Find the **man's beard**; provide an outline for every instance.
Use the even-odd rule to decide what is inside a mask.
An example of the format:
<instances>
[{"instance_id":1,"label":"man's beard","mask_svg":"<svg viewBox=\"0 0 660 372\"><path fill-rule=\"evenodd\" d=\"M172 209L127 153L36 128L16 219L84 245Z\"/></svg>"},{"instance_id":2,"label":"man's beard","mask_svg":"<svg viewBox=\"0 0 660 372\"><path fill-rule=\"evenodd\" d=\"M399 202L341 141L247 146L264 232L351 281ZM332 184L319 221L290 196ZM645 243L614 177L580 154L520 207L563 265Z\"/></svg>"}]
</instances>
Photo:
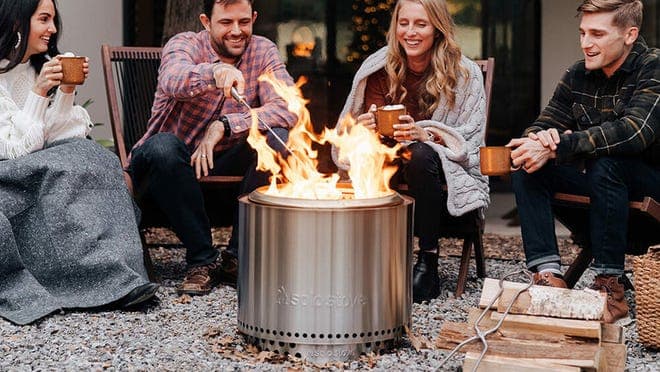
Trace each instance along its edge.
<instances>
[{"instance_id":1,"label":"man's beard","mask_svg":"<svg viewBox=\"0 0 660 372\"><path fill-rule=\"evenodd\" d=\"M232 59L236 59L240 58L247 48L251 39L251 35L245 38L244 44L239 53L233 53L229 48L225 47L225 45L222 41L220 42L213 40L214 49L219 56Z\"/></svg>"}]
</instances>

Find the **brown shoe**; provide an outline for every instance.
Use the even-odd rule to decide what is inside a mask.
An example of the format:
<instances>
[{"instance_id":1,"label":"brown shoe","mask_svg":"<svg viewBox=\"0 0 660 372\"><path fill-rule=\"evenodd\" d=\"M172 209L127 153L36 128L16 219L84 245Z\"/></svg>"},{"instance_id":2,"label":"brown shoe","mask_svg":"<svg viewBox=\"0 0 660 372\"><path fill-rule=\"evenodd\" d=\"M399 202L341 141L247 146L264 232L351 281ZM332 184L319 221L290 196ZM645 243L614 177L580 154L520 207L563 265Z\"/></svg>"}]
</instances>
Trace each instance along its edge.
<instances>
[{"instance_id":1,"label":"brown shoe","mask_svg":"<svg viewBox=\"0 0 660 372\"><path fill-rule=\"evenodd\" d=\"M624 296L625 289L622 283L619 283L619 276L613 276L597 275L594 281L590 288L607 294L607 305L602 318L603 322L608 323L613 323L618 320L627 316L629 309L627 302Z\"/></svg>"},{"instance_id":2,"label":"brown shoe","mask_svg":"<svg viewBox=\"0 0 660 372\"><path fill-rule=\"evenodd\" d=\"M212 288L219 283L220 269L220 264L216 262L207 265L190 268L187 272L183 283L177 287L178 294L199 295L205 295L211 292Z\"/></svg>"},{"instance_id":3,"label":"brown shoe","mask_svg":"<svg viewBox=\"0 0 660 372\"><path fill-rule=\"evenodd\" d=\"M562 277L556 275L550 272L546 272L540 273L538 272L533 274L533 283L536 285L553 287L558 288L567 288L566 284Z\"/></svg>"},{"instance_id":4,"label":"brown shoe","mask_svg":"<svg viewBox=\"0 0 660 372\"><path fill-rule=\"evenodd\" d=\"M221 251L221 264L219 277L220 283L236 288L238 272L238 258L225 250Z\"/></svg>"}]
</instances>

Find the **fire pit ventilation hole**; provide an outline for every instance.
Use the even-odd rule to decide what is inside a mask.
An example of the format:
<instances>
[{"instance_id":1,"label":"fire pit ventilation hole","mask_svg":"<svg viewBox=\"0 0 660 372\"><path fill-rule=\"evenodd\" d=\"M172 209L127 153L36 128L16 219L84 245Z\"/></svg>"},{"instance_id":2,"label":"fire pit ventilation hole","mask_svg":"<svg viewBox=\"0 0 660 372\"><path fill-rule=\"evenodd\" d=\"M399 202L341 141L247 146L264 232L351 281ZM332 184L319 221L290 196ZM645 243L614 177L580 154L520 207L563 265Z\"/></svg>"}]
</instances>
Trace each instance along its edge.
<instances>
[{"instance_id":1,"label":"fire pit ventilation hole","mask_svg":"<svg viewBox=\"0 0 660 372\"><path fill-rule=\"evenodd\" d=\"M347 333L343 335L339 333L335 334L330 333L326 334L311 334L296 332L294 333L290 331L281 331L261 328L257 326L251 325L244 322L239 322L240 326L247 329L264 334L276 336L283 336L299 338L301 337L306 339L307 337L325 339L323 338L332 339L346 339L362 337L383 336L405 331L403 326L391 329L371 331L361 332L358 336L357 332L352 334Z\"/></svg>"},{"instance_id":2,"label":"fire pit ventilation hole","mask_svg":"<svg viewBox=\"0 0 660 372\"><path fill-rule=\"evenodd\" d=\"M272 347L273 341L251 336L247 336L247 341L253 343L261 350L267 351L282 355L293 355L300 359L310 352L309 345L302 344L278 342ZM378 353L380 355L384 354L395 345L395 340L383 340L385 341L380 341L361 343L362 350L357 353L360 355L366 355L372 352Z\"/></svg>"}]
</instances>

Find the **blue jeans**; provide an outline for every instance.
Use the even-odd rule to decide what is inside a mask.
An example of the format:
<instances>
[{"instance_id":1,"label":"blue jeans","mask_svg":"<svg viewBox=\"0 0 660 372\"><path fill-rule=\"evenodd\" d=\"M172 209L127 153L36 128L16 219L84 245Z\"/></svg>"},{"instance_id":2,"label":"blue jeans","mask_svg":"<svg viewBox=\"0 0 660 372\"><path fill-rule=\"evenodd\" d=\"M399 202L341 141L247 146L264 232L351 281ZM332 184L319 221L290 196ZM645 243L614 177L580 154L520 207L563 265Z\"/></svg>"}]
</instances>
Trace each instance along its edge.
<instances>
[{"instance_id":1,"label":"blue jeans","mask_svg":"<svg viewBox=\"0 0 660 372\"><path fill-rule=\"evenodd\" d=\"M147 200L157 205L167 217L173 230L186 248L186 260L189 267L201 266L214 262L219 252L212 247L210 224L207 214L201 187L190 164L191 152L183 141L171 133L158 133L148 139L139 147L132 151L129 169L138 201ZM248 193L261 186L268 184L269 173L256 170L256 153L245 141L227 150L214 153L214 169L209 171L209 175L240 175L244 177L240 187L240 194ZM285 148L268 131L267 143L281 154L285 154ZM238 239L233 233L227 250L237 257ZM272 128L285 142L288 138L288 130L284 128ZM238 231L238 210L233 212L233 231Z\"/></svg>"},{"instance_id":2,"label":"blue jeans","mask_svg":"<svg viewBox=\"0 0 660 372\"><path fill-rule=\"evenodd\" d=\"M598 274L611 275L622 275L624 271L624 263L627 240L629 201L640 200L644 196L660 197L660 168L651 166L637 158L608 156L587 160L585 172L572 165L560 165L548 164L538 171L530 174L522 170L512 173L512 180L518 211L520 217L523 242L528 268L533 269L542 263L561 262L556 241L552 202L555 191L590 196L589 221L589 241L594 260L591 268Z\"/></svg>"}]
</instances>

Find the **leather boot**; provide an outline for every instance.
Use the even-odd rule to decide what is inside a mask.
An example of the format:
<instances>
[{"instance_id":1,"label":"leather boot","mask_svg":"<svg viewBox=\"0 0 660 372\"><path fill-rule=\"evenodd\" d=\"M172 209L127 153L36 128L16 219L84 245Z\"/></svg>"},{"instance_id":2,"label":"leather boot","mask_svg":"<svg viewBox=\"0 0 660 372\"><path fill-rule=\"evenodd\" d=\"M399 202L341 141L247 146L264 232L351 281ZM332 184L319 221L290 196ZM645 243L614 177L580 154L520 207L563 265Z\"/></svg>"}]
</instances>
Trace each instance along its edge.
<instances>
[{"instance_id":1,"label":"leather boot","mask_svg":"<svg viewBox=\"0 0 660 372\"><path fill-rule=\"evenodd\" d=\"M613 276L597 275L594 281L590 288L607 294L607 305L602 318L603 322L608 323L613 323L618 320L627 316L629 309L627 302L624 296L624 292L625 290L623 284L619 282L619 276Z\"/></svg>"},{"instance_id":2,"label":"leather boot","mask_svg":"<svg viewBox=\"0 0 660 372\"><path fill-rule=\"evenodd\" d=\"M438 254L430 251L420 251L418 255L418 259L413 268L413 300L415 303L419 303L433 299L438 297L440 293L440 282L438 272Z\"/></svg>"},{"instance_id":3,"label":"leather boot","mask_svg":"<svg viewBox=\"0 0 660 372\"><path fill-rule=\"evenodd\" d=\"M540 273L538 272L533 274L533 283L536 285L553 287L560 288L568 288L562 276L556 275L550 272L546 272Z\"/></svg>"}]
</instances>

